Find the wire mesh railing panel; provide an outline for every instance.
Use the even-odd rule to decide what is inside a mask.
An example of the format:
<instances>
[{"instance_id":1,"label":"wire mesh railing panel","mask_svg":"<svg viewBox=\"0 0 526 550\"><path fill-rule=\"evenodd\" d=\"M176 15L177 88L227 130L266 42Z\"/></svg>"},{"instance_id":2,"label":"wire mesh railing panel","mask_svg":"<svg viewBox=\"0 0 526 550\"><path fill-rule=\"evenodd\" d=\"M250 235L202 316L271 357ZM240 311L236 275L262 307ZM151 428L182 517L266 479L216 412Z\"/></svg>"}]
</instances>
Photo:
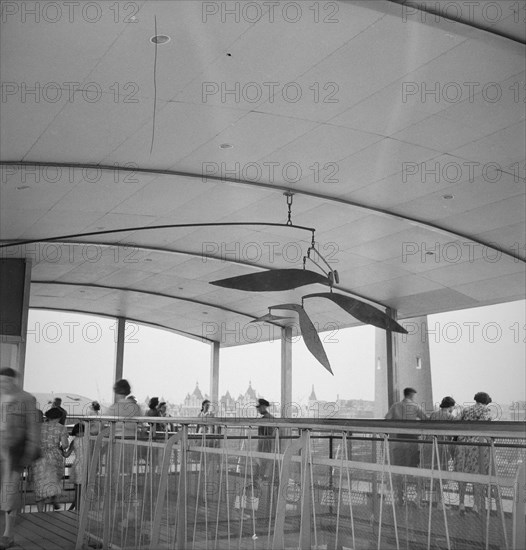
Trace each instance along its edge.
<instances>
[{"instance_id":1,"label":"wire mesh railing panel","mask_svg":"<svg viewBox=\"0 0 526 550\"><path fill-rule=\"evenodd\" d=\"M204 430L184 421L177 425L177 431L155 434L143 429L140 419L128 430L111 421L98 436L89 436L89 456L79 524L78 548L90 541L104 548L228 550L237 549L380 549L509 550L524 526L524 509L518 506L520 492L524 490L524 481L516 477L525 450L523 438L495 438L487 434L470 440L454 436L434 435L431 429L384 434L380 425L369 432L320 426L295 426L276 420L274 425L264 424L265 431L254 420L228 423L226 419ZM477 456L477 469L461 466L461 457Z\"/></svg>"}]
</instances>

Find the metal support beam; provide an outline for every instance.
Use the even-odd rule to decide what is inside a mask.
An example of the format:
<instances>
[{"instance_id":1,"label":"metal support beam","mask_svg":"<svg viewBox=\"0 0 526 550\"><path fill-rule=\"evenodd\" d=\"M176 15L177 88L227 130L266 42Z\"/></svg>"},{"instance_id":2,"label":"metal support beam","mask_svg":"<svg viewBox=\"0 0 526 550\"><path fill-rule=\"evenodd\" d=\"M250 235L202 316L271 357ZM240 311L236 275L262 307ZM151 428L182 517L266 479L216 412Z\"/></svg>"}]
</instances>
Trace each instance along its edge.
<instances>
[{"instance_id":1,"label":"metal support beam","mask_svg":"<svg viewBox=\"0 0 526 550\"><path fill-rule=\"evenodd\" d=\"M211 345L210 375L210 400L214 414L218 415L219 407L219 374L220 352L220 342L213 341Z\"/></svg>"},{"instance_id":2,"label":"metal support beam","mask_svg":"<svg viewBox=\"0 0 526 550\"><path fill-rule=\"evenodd\" d=\"M119 317L117 320L117 332L116 355L115 363L114 382L115 382L123 378L124 351L126 318Z\"/></svg>"},{"instance_id":3,"label":"metal support beam","mask_svg":"<svg viewBox=\"0 0 526 550\"><path fill-rule=\"evenodd\" d=\"M286 417L290 416L292 403L292 326L282 328L281 335L281 416Z\"/></svg>"},{"instance_id":4,"label":"metal support beam","mask_svg":"<svg viewBox=\"0 0 526 550\"><path fill-rule=\"evenodd\" d=\"M397 345L396 336L397 335L387 328L386 333L386 353L387 383L388 403L388 407L390 407L400 399L399 395L398 378L396 355L396 349ZM386 313L388 315L395 320L397 319L397 311L391 308L387 308Z\"/></svg>"}]
</instances>

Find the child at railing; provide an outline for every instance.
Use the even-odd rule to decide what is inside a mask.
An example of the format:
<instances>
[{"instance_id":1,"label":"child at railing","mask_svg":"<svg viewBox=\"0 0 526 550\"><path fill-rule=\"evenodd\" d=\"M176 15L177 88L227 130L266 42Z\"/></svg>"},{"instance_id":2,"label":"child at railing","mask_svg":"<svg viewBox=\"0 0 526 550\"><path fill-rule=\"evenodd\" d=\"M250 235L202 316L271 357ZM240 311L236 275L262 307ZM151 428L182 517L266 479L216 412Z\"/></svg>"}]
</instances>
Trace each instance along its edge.
<instances>
[{"instance_id":1,"label":"child at railing","mask_svg":"<svg viewBox=\"0 0 526 550\"><path fill-rule=\"evenodd\" d=\"M70 472L70 477L74 484L75 490L74 502L70 506L68 510L80 509L81 488L84 480L83 477L86 471L85 467L86 455L84 435L84 424L78 423L74 425L71 436L75 437L71 442L67 450L63 452L63 457L68 458L74 451L75 457Z\"/></svg>"}]
</instances>

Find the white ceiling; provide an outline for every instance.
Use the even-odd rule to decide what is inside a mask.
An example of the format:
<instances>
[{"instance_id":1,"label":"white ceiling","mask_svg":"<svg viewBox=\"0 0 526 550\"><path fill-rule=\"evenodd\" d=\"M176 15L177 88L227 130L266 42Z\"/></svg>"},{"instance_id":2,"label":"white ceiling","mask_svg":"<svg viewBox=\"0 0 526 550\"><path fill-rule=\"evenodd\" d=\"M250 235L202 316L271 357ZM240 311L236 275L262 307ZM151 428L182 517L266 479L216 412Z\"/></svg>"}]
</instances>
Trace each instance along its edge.
<instances>
[{"instance_id":1,"label":"white ceiling","mask_svg":"<svg viewBox=\"0 0 526 550\"><path fill-rule=\"evenodd\" d=\"M339 290L396 310L404 318L525 298L525 57L524 2L499 2L503 13L494 15L488 2L482 2L453 21L439 14L452 2L433 2L435 15L388 1L318 3L318 15L303 2L298 22L279 5L271 18L268 3L259 2L261 19L237 2L238 16L221 13L229 2L147 1L96 4L101 11L82 11L83 1L71 15L61 1L62 12L41 11L38 22L31 14L3 12L0 38L2 95L0 106L1 241L37 241L1 250L3 256L33 258L31 306L125 317L231 346L276 337L278 327L247 325L272 305L297 301L305 294L326 288L307 287L283 293L249 293L212 287L209 281L271 268L300 268L311 234L297 229L265 226L162 229L70 237L88 232L169 224L252 222L286 223L285 190L295 191L292 222L314 228L320 248L340 275ZM333 304L309 299L305 307L320 331L359 324ZM157 47L154 89L155 27L172 41ZM40 242L56 236L58 243ZM107 167L86 169L88 163Z\"/></svg>"}]
</instances>

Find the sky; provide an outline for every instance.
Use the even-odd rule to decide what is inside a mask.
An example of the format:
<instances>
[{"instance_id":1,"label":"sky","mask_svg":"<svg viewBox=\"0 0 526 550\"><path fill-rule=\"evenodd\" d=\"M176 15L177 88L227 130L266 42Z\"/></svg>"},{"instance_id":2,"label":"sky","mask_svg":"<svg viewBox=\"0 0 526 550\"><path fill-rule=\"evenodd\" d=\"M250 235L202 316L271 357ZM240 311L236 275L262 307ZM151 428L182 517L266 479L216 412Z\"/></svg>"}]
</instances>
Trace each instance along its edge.
<instances>
[{"instance_id":1,"label":"sky","mask_svg":"<svg viewBox=\"0 0 526 550\"><path fill-rule=\"evenodd\" d=\"M477 391L486 391L491 394L494 402L506 404L526 400L525 353L526 322L525 301L511 303L428 316L433 393L435 403L445 395L453 395L459 403L470 402ZM25 390L32 392L70 392L111 403L115 352L116 323L114 319L41 310L30 310L26 359ZM210 345L183 337L170 332L141 325L128 325L126 333L124 376L132 384L132 391L141 402L153 394L175 403L181 403L188 392L192 392L198 382L203 394L209 393ZM374 344L375 329L368 325L321 335L334 375L329 373L313 359L301 340L293 343L293 401L298 402L307 398L314 386L318 400L353 399L374 400L375 351ZM280 401L280 341L221 349L219 391L222 396L228 389L234 398L245 392L250 382L257 393L271 401Z\"/></svg>"}]
</instances>

